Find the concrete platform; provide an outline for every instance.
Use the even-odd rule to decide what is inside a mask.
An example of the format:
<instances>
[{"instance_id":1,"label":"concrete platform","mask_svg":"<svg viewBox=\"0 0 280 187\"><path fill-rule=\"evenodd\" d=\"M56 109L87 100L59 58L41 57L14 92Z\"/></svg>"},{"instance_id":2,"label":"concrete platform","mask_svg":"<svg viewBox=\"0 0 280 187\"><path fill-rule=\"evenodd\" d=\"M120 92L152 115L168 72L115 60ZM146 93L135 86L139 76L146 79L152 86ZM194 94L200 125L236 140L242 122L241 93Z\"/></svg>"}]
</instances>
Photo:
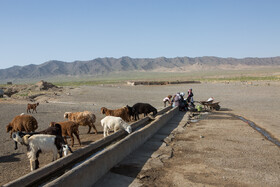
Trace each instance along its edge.
<instances>
[{"instance_id":1,"label":"concrete platform","mask_svg":"<svg viewBox=\"0 0 280 187\"><path fill-rule=\"evenodd\" d=\"M137 177L138 173L142 170L146 170L156 166L160 166L164 164L159 160L164 159L169 159L172 155L172 149L168 145L168 139L172 138L174 132L179 130L183 130L183 126L187 123L189 117L189 113L184 112L180 112L173 117L169 122L147 141L141 146L130 154L118 164L110 170L110 171L94 184L95 187L128 186L132 186L134 187L141 186L141 181Z\"/></svg>"}]
</instances>

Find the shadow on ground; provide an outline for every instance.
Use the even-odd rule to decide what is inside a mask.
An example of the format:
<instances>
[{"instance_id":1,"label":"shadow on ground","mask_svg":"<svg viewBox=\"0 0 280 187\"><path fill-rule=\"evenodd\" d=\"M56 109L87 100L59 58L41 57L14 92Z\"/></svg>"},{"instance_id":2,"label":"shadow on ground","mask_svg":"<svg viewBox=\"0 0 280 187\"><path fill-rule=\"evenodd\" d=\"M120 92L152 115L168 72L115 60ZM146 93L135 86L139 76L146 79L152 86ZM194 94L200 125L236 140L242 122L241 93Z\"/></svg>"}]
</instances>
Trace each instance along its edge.
<instances>
[{"instance_id":1,"label":"shadow on ground","mask_svg":"<svg viewBox=\"0 0 280 187\"><path fill-rule=\"evenodd\" d=\"M2 156L0 158L0 163L11 162L15 162L20 161L20 158L17 158L17 156L22 154L24 153L14 153L10 155Z\"/></svg>"}]
</instances>

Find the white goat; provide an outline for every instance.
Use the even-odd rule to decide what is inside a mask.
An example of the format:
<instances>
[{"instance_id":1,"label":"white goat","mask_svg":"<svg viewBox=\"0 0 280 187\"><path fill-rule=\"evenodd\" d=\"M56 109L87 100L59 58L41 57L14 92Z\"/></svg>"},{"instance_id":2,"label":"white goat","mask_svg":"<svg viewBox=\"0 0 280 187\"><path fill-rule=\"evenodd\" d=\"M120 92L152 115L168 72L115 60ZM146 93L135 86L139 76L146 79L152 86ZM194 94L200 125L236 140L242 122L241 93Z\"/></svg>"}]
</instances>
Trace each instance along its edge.
<instances>
[{"instance_id":1,"label":"white goat","mask_svg":"<svg viewBox=\"0 0 280 187\"><path fill-rule=\"evenodd\" d=\"M20 136L18 132L14 133L12 137L13 137L14 141L18 141L17 142L27 146L27 151L28 149L27 155L30 161L30 163L31 171L35 170L40 167L39 166L39 160L38 162L39 153L44 152L52 152L53 154L53 161L57 159L57 155L59 152L60 157L62 157L62 153L63 151L65 157L68 153L68 151L72 152L71 148L66 144L61 136L50 135L42 134L37 134L30 136L31 135L26 135L22 137ZM34 168L33 162L35 162L35 166Z\"/></svg>"},{"instance_id":2,"label":"white goat","mask_svg":"<svg viewBox=\"0 0 280 187\"><path fill-rule=\"evenodd\" d=\"M121 117L109 116L107 116L101 120L101 125L103 126L104 130L104 137L108 136L109 134L110 129L114 129L114 133L115 132L119 129L122 129L128 132L129 133L133 132L132 131L132 130L131 126L126 123Z\"/></svg>"}]
</instances>

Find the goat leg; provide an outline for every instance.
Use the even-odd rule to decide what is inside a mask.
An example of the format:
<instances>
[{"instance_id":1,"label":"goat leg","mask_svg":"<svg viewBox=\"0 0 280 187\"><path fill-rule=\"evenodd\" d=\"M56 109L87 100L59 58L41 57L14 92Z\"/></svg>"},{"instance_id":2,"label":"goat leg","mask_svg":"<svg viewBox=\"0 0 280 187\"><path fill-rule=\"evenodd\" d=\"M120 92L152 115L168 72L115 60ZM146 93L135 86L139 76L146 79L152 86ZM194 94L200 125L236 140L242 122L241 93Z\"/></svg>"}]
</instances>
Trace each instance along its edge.
<instances>
[{"instance_id":1,"label":"goat leg","mask_svg":"<svg viewBox=\"0 0 280 187\"><path fill-rule=\"evenodd\" d=\"M63 153L62 147L59 151L59 156L61 159L63 155L61 154L63 154L62 151Z\"/></svg>"},{"instance_id":2,"label":"goat leg","mask_svg":"<svg viewBox=\"0 0 280 187\"><path fill-rule=\"evenodd\" d=\"M80 146L81 146L80 137L79 139L79 134L76 132L74 132L74 134L78 140Z\"/></svg>"},{"instance_id":3,"label":"goat leg","mask_svg":"<svg viewBox=\"0 0 280 187\"><path fill-rule=\"evenodd\" d=\"M30 158L30 163L31 171L35 170L33 167L33 162Z\"/></svg>"},{"instance_id":4,"label":"goat leg","mask_svg":"<svg viewBox=\"0 0 280 187\"><path fill-rule=\"evenodd\" d=\"M39 162L38 157L39 159L39 155L41 152L41 150L38 150L36 154L35 166L35 170L39 168Z\"/></svg>"},{"instance_id":5,"label":"goat leg","mask_svg":"<svg viewBox=\"0 0 280 187\"><path fill-rule=\"evenodd\" d=\"M104 137L108 136L107 135L107 126L105 126L103 132Z\"/></svg>"},{"instance_id":6,"label":"goat leg","mask_svg":"<svg viewBox=\"0 0 280 187\"><path fill-rule=\"evenodd\" d=\"M74 133L70 134L71 141L71 145L73 148L74 144L74 139L73 134Z\"/></svg>"},{"instance_id":7,"label":"goat leg","mask_svg":"<svg viewBox=\"0 0 280 187\"><path fill-rule=\"evenodd\" d=\"M17 142L15 141L14 140L15 144L14 150L17 150L18 146L17 147Z\"/></svg>"},{"instance_id":8,"label":"goat leg","mask_svg":"<svg viewBox=\"0 0 280 187\"><path fill-rule=\"evenodd\" d=\"M37 158L35 161L35 170L39 168L39 162Z\"/></svg>"},{"instance_id":9,"label":"goat leg","mask_svg":"<svg viewBox=\"0 0 280 187\"><path fill-rule=\"evenodd\" d=\"M92 125L93 129L94 127L95 134L98 134L98 132L95 126L96 125Z\"/></svg>"},{"instance_id":10,"label":"goat leg","mask_svg":"<svg viewBox=\"0 0 280 187\"><path fill-rule=\"evenodd\" d=\"M91 126L89 124L89 129L87 133L89 134L91 130Z\"/></svg>"}]
</instances>

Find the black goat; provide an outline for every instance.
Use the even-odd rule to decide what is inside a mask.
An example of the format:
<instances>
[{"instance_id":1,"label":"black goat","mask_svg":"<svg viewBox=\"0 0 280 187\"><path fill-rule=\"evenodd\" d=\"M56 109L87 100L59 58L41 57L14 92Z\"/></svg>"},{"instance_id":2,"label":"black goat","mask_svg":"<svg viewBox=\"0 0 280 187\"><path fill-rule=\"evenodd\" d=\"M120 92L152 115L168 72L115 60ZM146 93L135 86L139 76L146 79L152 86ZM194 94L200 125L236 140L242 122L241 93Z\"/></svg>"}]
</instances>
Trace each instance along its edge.
<instances>
[{"instance_id":1,"label":"black goat","mask_svg":"<svg viewBox=\"0 0 280 187\"><path fill-rule=\"evenodd\" d=\"M62 138L62 133L61 126L59 124L55 124L55 126L53 127L49 127L46 129L38 132L34 132L26 133L19 131L18 134L21 138L26 135L31 135L31 136L35 134L45 134L54 135L61 136ZM15 143L15 149L14 147L15 151L18 147L17 148L17 143L18 142L14 141ZM14 133L13 136L15 136Z\"/></svg>"},{"instance_id":2,"label":"black goat","mask_svg":"<svg viewBox=\"0 0 280 187\"><path fill-rule=\"evenodd\" d=\"M155 116L157 113L157 109L150 105L151 104L145 103L137 103L133 105L132 108L134 108L134 120L137 121L135 120L139 119L139 114L145 113L144 114L144 116L146 116L150 113L153 112L153 116Z\"/></svg>"},{"instance_id":3,"label":"black goat","mask_svg":"<svg viewBox=\"0 0 280 187\"><path fill-rule=\"evenodd\" d=\"M128 112L130 120L131 120L131 117L134 117L135 111L135 109L134 108L127 105L126 107L128 108Z\"/></svg>"}]
</instances>

